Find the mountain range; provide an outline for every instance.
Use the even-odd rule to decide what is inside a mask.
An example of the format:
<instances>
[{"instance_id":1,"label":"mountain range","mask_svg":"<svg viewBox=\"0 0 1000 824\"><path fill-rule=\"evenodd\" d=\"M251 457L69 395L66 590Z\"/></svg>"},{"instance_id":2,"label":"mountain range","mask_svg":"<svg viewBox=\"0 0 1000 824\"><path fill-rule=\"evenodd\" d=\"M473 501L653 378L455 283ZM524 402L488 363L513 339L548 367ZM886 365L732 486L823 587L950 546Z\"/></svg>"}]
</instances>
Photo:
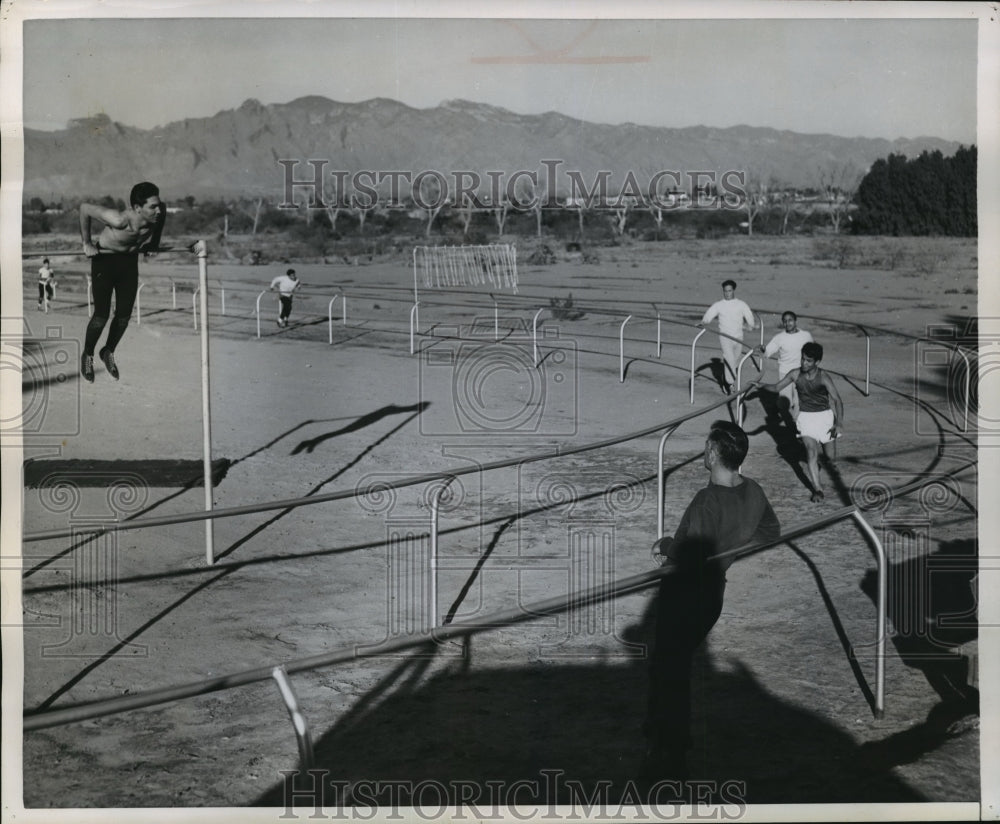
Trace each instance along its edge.
<instances>
[{"instance_id":1,"label":"mountain range","mask_svg":"<svg viewBox=\"0 0 1000 824\"><path fill-rule=\"evenodd\" d=\"M159 183L165 199L250 196L282 199L286 170L279 160L301 159L294 172L296 181L312 177L306 159L329 160L325 170L400 170L415 173L425 170L487 172L542 171L540 160L560 160L560 188L567 170L577 170L589 187L600 169L610 171L609 188L615 195L630 170L643 186L658 171L711 171L744 170L764 181L801 189L819 186L824 175L829 179L849 169L862 174L875 160L893 153L914 157L926 150L952 155L960 144L931 137L893 140L800 133L751 126L666 128L627 123L615 125L584 121L553 112L527 116L489 105L462 100L447 101L434 108L417 109L383 97L356 103L337 102L321 96L305 96L284 104L263 104L254 99L210 117L186 119L151 129L132 128L102 115L74 120L62 131L25 130L24 198L37 196L49 203L67 197L125 196L133 182L146 179ZM682 175L681 188L690 188Z\"/></svg>"}]
</instances>

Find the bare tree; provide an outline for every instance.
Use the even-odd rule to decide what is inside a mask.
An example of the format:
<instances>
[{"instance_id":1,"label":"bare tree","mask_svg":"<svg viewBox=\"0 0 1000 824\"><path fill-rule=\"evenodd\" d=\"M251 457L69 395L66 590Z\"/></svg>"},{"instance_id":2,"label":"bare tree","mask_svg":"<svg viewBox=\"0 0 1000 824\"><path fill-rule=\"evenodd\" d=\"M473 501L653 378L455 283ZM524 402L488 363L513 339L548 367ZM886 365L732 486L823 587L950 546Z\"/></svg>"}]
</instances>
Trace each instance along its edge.
<instances>
[{"instance_id":1,"label":"bare tree","mask_svg":"<svg viewBox=\"0 0 1000 824\"><path fill-rule=\"evenodd\" d=\"M528 204L528 208L534 213L536 224L536 237L542 238L543 210L548 197L548 182L544 179L539 183L527 175L523 175L517 179L515 196L519 203Z\"/></svg>"},{"instance_id":2,"label":"bare tree","mask_svg":"<svg viewBox=\"0 0 1000 824\"><path fill-rule=\"evenodd\" d=\"M626 196L619 198L614 207L614 227L616 234L622 238L625 234L628 217L637 204L637 199L633 196Z\"/></svg>"},{"instance_id":3,"label":"bare tree","mask_svg":"<svg viewBox=\"0 0 1000 824\"><path fill-rule=\"evenodd\" d=\"M744 173L744 193L743 204L746 217L748 235L753 236L753 224L762 207L768 202L768 187L760 174L755 171L748 169Z\"/></svg>"},{"instance_id":4,"label":"bare tree","mask_svg":"<svg viewBox=\"0 0 1000 824\"><path fill-rule=\"evenodd\" d=\"M426 218L426 224L425 237L430 237L434 221L447 203L441 180L436 175L427 174L420 177L418 191L414 194L417 206L423 213Z\"/></svg>"},{"instance_id":5,"label":"bare tree","mask_svg":"<svg viewBox=\"0 0 1000 824\"><path fill-rule=\"evenodd\" d=\"M768 200L767 204L768 212L774 215L778 222L779 234L783 235L787 234L790 219L795 209L795 201L794 194L790 187L782 183L776 178L772 176L768 183Z\"/></svg>"},{"instance_id":6,"label":"bare tree","mask_svg":"<svg viewBox=\"0 0 1000 824\"><path fill-rule=\"evenodd\" d=\"M835 234L839 234L843 219L848 216L852 202L863 175L856 165L849 161L841 164L830 164L818 171L819 187L826 199L831 225Z\"/></svg>"},{"instance_id":7,"label":"bare tree","mask_svg":"<svg viewBox=\"0 0 1000 824\"><path fill-rule=\"evenodd\" d=\"M510 208L510 202L503 196L500 201L493 206L493 211L494 217L497 227L498 236L503 236L506 222Z\"/></svg>"},{"instance_id":8,"label":"bare tree","mask_svg":"<svg viewBox=\"0 0 1000 824\"><path fill-rule=\"evenodd\" d=\"M585 218L587 213L591 211L592 203L591 198L587 197L568 197L563 205L564 208L576 211L578 218L578 226L579 240L582 244L585 239Z\"/></svg>"},{"instance_id":9,"label":"bare tree","mask_svg":"<svg viewBox=\"0 0 1000 824\"><path fill-rule=\"evenodd\" d=\"M265 200L263 196L258 196L255 202L242 198L235 203L235 208L252 220L251 236L255 236L259 226L260 217L265 204Z\"/></svg>"},{"instance_id":10,"label":"bare tree","mask_svg":"<svg viewBox=\"0 0 1000 824\"><path fill-rule=\"evenodd\" d=\"M474 215L473 201L467 194L463 194L461 203L459 209L459 215L462 222L463 232L463 237L467 237L469 232L471 221Z\"/></svg>"},{"instance_id":11,"label":"bare tree","mask_svg":"<svg viewBox=\"0 0 1000 824\"><path fill-rule=\"evenodd\" d=\"M662 239L662 234L664 215L666 211L663 198L665 194L666 188L664 179L662 177L657 180L657 184L655 190L647 192L644 201L645 207L652 217L656 225L656 234L657 240ZM654 181L654 172L648 169L644 169L644 175L647 180Z\"/></svg>"}]
</instances>

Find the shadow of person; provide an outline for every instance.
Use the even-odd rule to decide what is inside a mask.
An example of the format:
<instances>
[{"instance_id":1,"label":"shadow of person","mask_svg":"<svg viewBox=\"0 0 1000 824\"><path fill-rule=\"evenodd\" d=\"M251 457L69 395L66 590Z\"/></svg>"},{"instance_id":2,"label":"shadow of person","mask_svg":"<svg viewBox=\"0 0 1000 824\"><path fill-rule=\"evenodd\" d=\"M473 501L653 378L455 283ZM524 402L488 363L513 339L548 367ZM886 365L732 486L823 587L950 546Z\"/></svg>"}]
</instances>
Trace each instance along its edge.
<instances>
[{"instance_id":1,"label":"shadow of person","mask_svg":"<svg viewBox=\"0 0 1000 824\"><path fill-rule=\"evenodd\" d=\"M935 552L891 565L888 574L887 616L892 624L891 642L905 664L921 671L941 700L933 707L925 720L903 731L862 747L864 758L891 764L911 763L951 739L978 727L979 691L970 681L976 680L975 652L964 653L978 637L976 587L978 553L976 540L960 539L941 543ZM877 574L870 569L861 581L861 589L874 602L877 590Z\"/></svg>"},{"instance_id":2,"label":"shadow of person","mask_svg":"<svg viewBox=\"0 0 1000 824\"><path fill-rule=\"evenodd\" d=\"M730 382L727 378L728 367L722 359L718 357L712 357L708 363L704 363L697 367L694 372L696 377L708 370L711 377L720 388L724 394L729 394L730 390Z\"/></svg>"},{"instance_id":3,"label":"shadow of person","mask_svg":"<svg viewBox=\"0 0 1000 824\"><path fill-rule=\"evenodd\" d=\"M813 486L803 467L806 457L804 446L798 436L798 431L787 405L787 399L779 397L777 394L764 389L758 389L753 396L759 401L764 412L764 426L747 434L754 435L764 431L771 437L775 444L777 453L791 468L800 482L806 490L813 492ZM781 401L786 401L783 411Z\"/></svg>"},{"instance_id":4,"label":"shadow of person","mask_svg":"<svg viewBox=\"0 0 1000 824\"><path fill-rule=\"evenodd\" d=\"M976 588L975 582L978 566L978 550L976 540L960 539L941 543L935 553L923 554L890 565L888 572L887 615L893 627L891 640L904 663L921 671L943 701L978 713L979 691L970 685L970 661L958 648L978 638ZM874 602L877 591L877 573L870 569L862 579L861 589Z\"/></svg>"},{"instance_id":5,"label":"shadow of person","mask_svg":"<svg viewBox=\"0 0 1000 824\"><path fill-rule=\"evenodd\" d=\"M386 417L393 415L425 411L431 405L427 400L407 407L393 404L388 405L361 416L351 423L341 428L314 438L301 441L289 454L294 455L304 452L313 452L317 446L329 439L356 431L376 423Z\"/></svg>"},{"instance_id":6,"label":"shadow of person","mask_svg":"<svg viewBox=\"0 0 1000 824\"><path fill-rule=\"evenodd\" d=\"M477 658L478 639L474 636L462 662L439 659L418 676L404 677L407 667L397 665L346 717L336 722L315 744L311 775L291 770L253 801L251 806L350 807L463 806L489 816L500 805L587 805L590 817L647 801L640 773L644 740L641 732L648 691L647 659L633 654L616 657L604 640L602 657L572 642L561 650L581 649L580 657L545 660L536 649L529 660L505 668ZM659 803L691 803L692 798L675 794L699 792L701 799L729 794L730 803L893 802L924 800L920 793L878 763L859 766L858 747L851 736L813 712L778 699L743 663L722 670L715 666L710 637L695 658L693 724L695 739L687 785L660 785ZM639 623L623 631L622 649L650 641L651 608ZM317 712L304 706L307 717Z\"/></svg>"}]
</instances>

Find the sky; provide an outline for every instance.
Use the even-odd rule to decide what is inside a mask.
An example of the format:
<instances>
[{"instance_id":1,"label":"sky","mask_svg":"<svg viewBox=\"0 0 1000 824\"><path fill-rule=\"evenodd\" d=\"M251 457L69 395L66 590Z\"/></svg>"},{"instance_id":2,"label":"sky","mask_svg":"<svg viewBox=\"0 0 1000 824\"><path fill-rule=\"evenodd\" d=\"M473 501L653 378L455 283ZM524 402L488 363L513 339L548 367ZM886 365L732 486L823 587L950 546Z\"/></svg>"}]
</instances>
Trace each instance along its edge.
<instances>
[{"instance_id":1,"label":"sky","mask_svg":"<svg viewBox=\"0 0 1000 824\"><path fill-rule=\"evenodd\" d=\"M254 97L264 103L284 103L311 93L350 103L383 96L423 109L457 97L528 114L556 111L589 121L674 127L751 125L802 132L891 139L933 136L969 144L977 141L977 20L905 18L913 3L892 4L890 19L530 19L499 16L514 4L490 3L498 17L472 19L282 17L273 18L26 19L24 27L23 123L30 128L59 129L69 120L101 113L130 126L149 128L190 117L207 117ZM319 14L341 4L308 2L283 5L290 14ZM163 4L132 1L128 14L151 13ZM242 13L274 13L275 4L245 3ZM181 3L170 8L211 14L212 5ZM676 7L639 5L638 12ZM799 4L778 7L785 14Z\"/></svg>"}]
</instances>

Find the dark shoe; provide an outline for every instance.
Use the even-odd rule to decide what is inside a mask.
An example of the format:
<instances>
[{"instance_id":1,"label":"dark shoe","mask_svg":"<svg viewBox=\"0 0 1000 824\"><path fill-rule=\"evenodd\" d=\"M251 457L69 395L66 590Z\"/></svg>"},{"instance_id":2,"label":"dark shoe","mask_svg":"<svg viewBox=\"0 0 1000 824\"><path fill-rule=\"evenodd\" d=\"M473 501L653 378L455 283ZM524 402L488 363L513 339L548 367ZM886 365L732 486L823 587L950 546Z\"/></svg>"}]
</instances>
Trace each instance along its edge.
<instances>
[{"instance_id":1,"label":"dark shoe","mask_svg":"<svg viewBox=\"0 0 1000 824\"><path fill-rule=\"evenodd\" d=\"M89 382L93 383L95 379L94 364L93 356L84 354L81 359L81 373L84 379Z\"/></svg>"},{"instance_id":2,"label":"dark shoe","mask_svg":"<svg viewBox=\"0 0 1000 824\"><path fill-rule=\"evenodd\" d=\"M107 370L115 380L119 380L119 371L116 365L114 357L114 353L105 347L99 351L99 356L107 369Z\"/></svg>"}]
</instances>

